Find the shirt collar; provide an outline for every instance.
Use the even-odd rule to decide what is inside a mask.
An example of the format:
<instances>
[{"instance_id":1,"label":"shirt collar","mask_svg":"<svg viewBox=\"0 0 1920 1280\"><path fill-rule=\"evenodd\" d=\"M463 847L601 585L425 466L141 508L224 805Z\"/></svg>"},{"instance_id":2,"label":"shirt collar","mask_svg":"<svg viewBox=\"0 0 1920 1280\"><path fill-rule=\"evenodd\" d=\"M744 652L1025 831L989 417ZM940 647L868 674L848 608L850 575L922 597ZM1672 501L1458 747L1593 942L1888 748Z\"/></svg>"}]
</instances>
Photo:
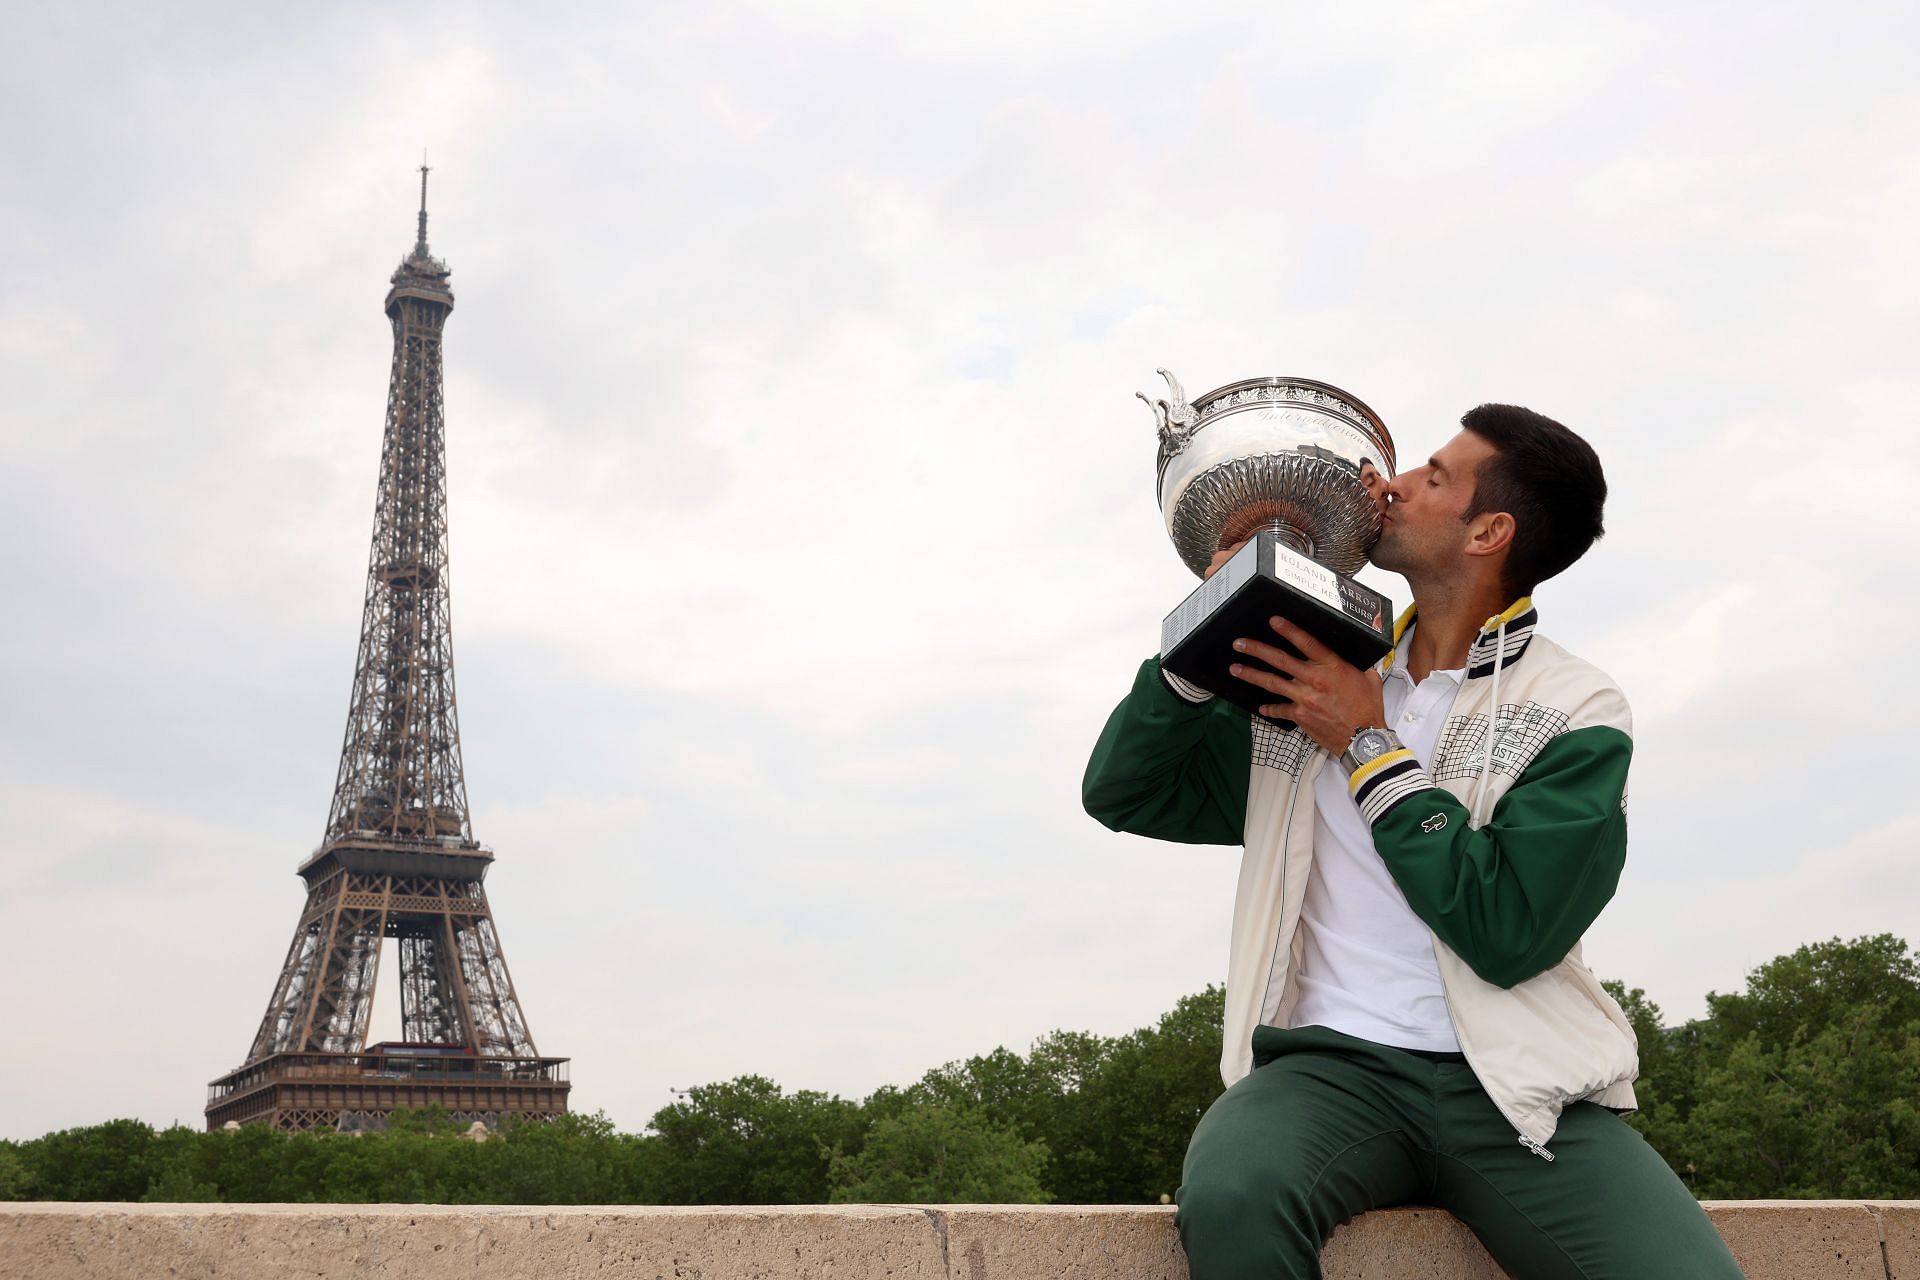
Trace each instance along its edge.
<instances>
[{"instance_id":1,"label":"shirt collar","mask_svg":"<svg viewBox=\"0 0 1920 1280\"><path fill-rule=\"evenodd\" d=\"M1408 657L1413 630L1410 608L1406 620L1408 624L1402 630L1396 647L1385 661L1384 679L1402 679L1412 685ZM1443 677L1452 681L1456 687L1464 683L1467 668L1463 666L1457 668L1432 671L1428 677Z\"/></svg>"},{"instance_id":2,"label":"shirt collar","mask_svg":"<svg viewBox=\"0 0 1920 1280\"><path fill-rule=\"evenodd\" d=\"M1450 676L1457 684L1491 675L1497 654L1502 668L1512 666L1525 653L1538 620L1537 610L1529 596L1523 596L1501 613L1487 619L1470 647L1465 668L1433 673ZM1410 604L1394 623L1395 648L1383 661L1383 678L1393 678L1396 674L1406 679L1407 654L1416 619L1416 606ZM1502 624L1506 629L1501 637Z\"/></svg>"}]
</instances>

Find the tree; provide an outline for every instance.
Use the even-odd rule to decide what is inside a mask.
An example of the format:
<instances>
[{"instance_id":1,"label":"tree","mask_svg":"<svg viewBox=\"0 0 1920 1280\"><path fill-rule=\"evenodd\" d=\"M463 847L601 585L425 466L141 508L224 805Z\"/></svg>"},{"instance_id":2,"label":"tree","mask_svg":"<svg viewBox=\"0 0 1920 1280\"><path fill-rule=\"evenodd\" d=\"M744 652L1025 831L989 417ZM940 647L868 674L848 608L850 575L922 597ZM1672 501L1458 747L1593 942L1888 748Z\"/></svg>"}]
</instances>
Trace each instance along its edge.
<instances>
[{"instance_id":1,"label":"tree","mask_svg":"<svg viewBox=\"0 0 1920 1280\"><path fill-rule=\"evenodd\" d=\"M990 1053L934 1069L897 1098L877 1094L868 1101L867 1114L870 1125L915 1107L940 1107L976 1112L1012 1129L1023 1141L1039 1143L1052 1156L1043 1175L1044 1185L1055 1192L1073 1181L1059 1169L1060 1153L1078 1151L1087 1124L1082 1116L1085 1100L1071 1087L1105 1048L1095 1037L1058 1032L1037 1042L1031 1059L999 1046Z\"/></svg>"},{"instance_id":2,"label":"tree","mask_svg":"<svg viewBox=\"0 0 1920 1280\"><path fill-rule=\"evenodd\" d=\"M1151 1203L1179 1188L1187 1144L1197 1124L1223 1089L1219 1066L1225 991L1212 985L1203 992L1183 998L1153 1026L1113 1041L1097 1079L1100 1127L1110 1137L1097 1164L1098 1178L1083 1191L1098 1203Z\"/></svg>"},{"instance_id":3,"label":"tree","mask_svg":"<svg viewBox=\"0 0 1920 1280\"><path fill-rule=\"evenodd\" d=\"M1011 1124L1024 1140L1042 1143L1050 1154L1044 1180L1055 1201L1069 1203L1150 1203L1177 1188L1187 1140L1202 1114L1222 1089L1218 1065L1224 1006L1224 990L1212 985L1206 991L1180 1000L1155 1026L1110 1039L1084 1032L1056 1031L1037 1040L1027 1059L1004 1048L935 1070L907 1093L915 1100L977 1107L996 1123Z\"/></svg>"},{"instance_id":4,"label":"tree","mask_svg":"<svg viewBox=\"0 0 1920 1280\"><path fill-rule=\"evenodd\" d=\"M422 1108L396 1108L388 1114L384 1132L391 1134L418 1134L430 1136L453 1135L462 1132L464 1127L450 1117L442 1104L433 1102Z\"/></svg>"},{"instance_id":5,"label":"tree","mask_svg":"<svg viewBox=\"0 0 1920 1280\"><path fill-rule=\"evenodd\" d=\"M1608 980L1602 984L1624 1011L1638 1041L1640 1074L1633 1084L1639 1108L1627 1120L1683 1177L1692 1178L1684 1158L1669 1154L1684 1150L1682 1119L1691 1109L1693 1093L1692 1079L1696 1040L1683 1028L1666 1029L1660 1007L1649 999L1642 988L1627 989L1620 982Z\"/></svg>"},{"instance_id":6,"label":"tree","mask_svg":"<svg viewBox=\"0 0 1920 1280\"><path fill-rule=\"evenodd\" d=\"M0 1140L0 1201L6 1201L22 1199L27 1177L27 1169L19 1154L17 1145L9 1141Z\"/></svg>"},{"instance_id":7,"label":"tree","mask_svg":"<svg viewBox=\"0 0 1920 1280\"><path fill-rule=\"evenodd\" d=\"M509 1120L487 1144L460 1144L479 1156L491 1174L485 1189L488 1202L523 1204L612 1203L620 1193L620 1180L616 1171L621 1146L604 1111L589 1115L571 1113L547 1122Z\"/></svg>"},{"instance_id":8,"label":"tree","mask_svg":"<svg viewBox=\"0 0 1920 1280\"><path fill-rule=\"evenodd\" d=\"M216 1188L193 1177L191 1170L182 1163L168 1166L152 1178L141 1200L150 1203L183 1203L218 1202L221 1198Z\"/></svg>"},{"instance_id":9,"label":"tree","mask_svg":"<svg viewBox=\"0 0 1920 1280\"><path fill-rule=\"evenodd\" d=\"M148 1178L146 1190L141 1197L143 1201L165 1203L211 1202L221 1199L217 1187L196 1176L201 1148L201 1133L176 1124L152 1136L144 1163Z\"/></svg>"},{"instance_id":10,"label":"tree","mask_svg":"<svg viewBox=\"0 0 1920 1280\"><path fill-rule=\"evenodd\" d=\"M1024 1127L1037 1123L1043 1111L1062 1093L1060 1082L1043 1066L1001 1046L985 1055L947 1064L928 1072L906 1095L908 1105L938 1103L981 1108Z\"/></svg>"},{"instance_id":11,"label":"tree","mask_svg":"<svg viewBox=\"0 0 1920 1280\"><path fill-rule=\"evenodd\" d=\"M1744 992L1708 994L1708 1017L1662 1031L1658 1011L1641 993L1610 987L1626 1009L1641 1042L1642 1074L1636 1086L1642 1110L1632 1121L1700 1196L1733 1198L1902 1198L1920 1193L1920 965L1903 940L1884 935L1810 944L1752 970Z\"/></svg>"},{"instance_id":12,"label":"tree","mask_svg":"<svg viewBox=\"0 0 1920 1280\"><path fill-rule=\"evenodd\" d=\"M1920 958L1911 953L1906 942L1888 933L1843 942L1838 938L1803 946L1750 972L1745 993L1708 994L1709 1019L1719 1046L1725 1051L1752 1034L1765 1046L1786 1046L1796 1038L1848 1020L1856 1008L1881 1007L1894 1028L1920 1018Z\"/></svg>"},{"instance_id":13,"label":"tree","mask_svg":"<svg viewBox=\"0 0 1920 1280\"><path fill-rule=\"evenodd\" d=\"M859 1105L809 1090L787 1095L773 1081L757 1076L743 1076L727 1082L690 1088L681 1100L659 1110L649 1124L657 1138L644 1155L642 1193L648 1202L665 1204L766 1204L825 1203L830 1192L829 1172L831 1152L857 1150L865 1134Z\"/></svg>"},{"instance_id":14,"label":"tree","mask_svg":"<svg viewBox=\"0 0 1920 1280\"><path fill-rule=\"evenodd\" d=\"M832 1161L832 1203L1047 1203L1051 1198L1041 1179L1048 1158L1044 1143L1025 1141L1011 1125L994 1123L979 1108L933 1102L875 1122L859 1154L835 1156Z\"/></svg>"},{"instance_id":15,"label":"tree","mask_svg":"<svg viewBox=\"0 0 1920 1280\"><path fill-rule=\"evenodd\" d=\"M123 1118L98 1125L55 1132L22 1145L20 1153L28 1172L22 1188L23 1198L78 1201L138 1201L151 1179L146 1159L155 1134L145 1122Z\"/></svg>"},{"instance_id":16,"label":"tree","mask_svg":"<svg viewBox=\"0 0 1920 1280\"><path fill-rule=\"evenodd\" d=\"M1731 1198L1828 1198L1899 1199L1920 1197L1920 1018L1890 1029L1888 1011L1866 1004L1835 1010L1832 1024L1783 1045L1768 1045L1753 1031L1704 1072L1697 1104L1684 1132L1689 1159L1699 1167L1699 1194Z\"/></svg>"}]
</instances>

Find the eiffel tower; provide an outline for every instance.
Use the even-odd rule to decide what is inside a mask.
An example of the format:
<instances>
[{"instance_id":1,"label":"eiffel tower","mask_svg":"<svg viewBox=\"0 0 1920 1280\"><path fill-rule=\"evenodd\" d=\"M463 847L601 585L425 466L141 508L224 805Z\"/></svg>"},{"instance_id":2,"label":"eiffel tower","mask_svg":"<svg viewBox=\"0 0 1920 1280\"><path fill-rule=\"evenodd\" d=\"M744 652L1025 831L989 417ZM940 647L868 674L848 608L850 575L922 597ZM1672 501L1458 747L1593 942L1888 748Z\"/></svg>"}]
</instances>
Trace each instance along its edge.
<instances>
[{"instance_id":1,"label":"eiffel tower","mask_svg":"<svg viewBox=\"0 0 1920 1280\"><path fill-rule=\"evenodd\" d=\"M449 268L427 249L426 164L422 164L417 240L392 277L384 305L393 332L393 352L365 601L347 726L324 840L298 870L307 887L305 907L244 1065L210 1083L206 1113L208 1129L260 1121L286 1130L382 1128L391 1110L440 1103L457 1121L495 1123L506 1114L547 1119L567 1111L569 1060L538 1055L507 970L483 882L494 855L472 836L459 738L451 645L441 339L453 303ZM397 944L402 1033L398 1042L365 1043L384 942Z\"/></svg>"}]
</instances>

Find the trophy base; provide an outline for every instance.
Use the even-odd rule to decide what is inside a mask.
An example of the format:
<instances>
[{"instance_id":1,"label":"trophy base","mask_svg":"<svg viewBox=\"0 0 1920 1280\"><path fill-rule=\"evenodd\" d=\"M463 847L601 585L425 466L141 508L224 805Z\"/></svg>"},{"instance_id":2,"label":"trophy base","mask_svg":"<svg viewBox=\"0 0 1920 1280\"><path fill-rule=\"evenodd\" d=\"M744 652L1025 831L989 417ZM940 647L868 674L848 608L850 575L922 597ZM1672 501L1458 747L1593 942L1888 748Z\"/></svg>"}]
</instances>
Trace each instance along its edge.
<instances>
[{"instance_id":1,"label":"trophy base","mask_svg":"<svg viewBox=\"0 0 1920 1280\"><path fill-rule=\"evenodd\" d=\"M1229 674L1234 662L1255 662L1231 649L1233 639L1245 637L1286 646L1274 633L1268 620L1276 615L1296 624L1352 665L1365 669L1378 663L1393 648L1391 604L1387 597L1331 570L1292 549L1269 531L1254 537L1163 620L1161 668L1252 712L1285 699Z\"/></svg>"}]
</instances>

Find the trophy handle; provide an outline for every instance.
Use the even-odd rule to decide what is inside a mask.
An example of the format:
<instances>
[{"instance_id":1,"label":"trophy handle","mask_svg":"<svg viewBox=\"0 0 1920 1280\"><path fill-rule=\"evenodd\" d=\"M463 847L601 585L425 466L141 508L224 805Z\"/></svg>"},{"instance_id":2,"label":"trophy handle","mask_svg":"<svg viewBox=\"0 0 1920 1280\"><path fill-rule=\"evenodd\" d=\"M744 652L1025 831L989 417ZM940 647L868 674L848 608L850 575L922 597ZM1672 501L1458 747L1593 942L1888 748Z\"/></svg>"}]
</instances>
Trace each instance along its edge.
<instances>
[{"instance_id":1,"label":"trophy handle","mask_svg":"<svg viewBox=\"0 0 1920 1280\"><path fill-rule=\"evenodd\" d=\"M1136 392L1136 397L1148 404L1155 414L1157 428L1163 453L1170 455L1182 449L1197 423L1198 415L1188 402L1183 389L1177 378L1165 368L1155 370L1167 381L1171 398L1149 399L1144 393Z\"/></svg>"},{"instance_id":2,"label":"trophy handle","mask_svg":"<svg viewBox=\"0 0 1920 1280\"><path fill-rule=\"evenodd\" d=\"M1191 413L1184 391L1178 379L1165 368L1155 369L1167 382L1175 405Z\"/></svg>"}]
</instances>

